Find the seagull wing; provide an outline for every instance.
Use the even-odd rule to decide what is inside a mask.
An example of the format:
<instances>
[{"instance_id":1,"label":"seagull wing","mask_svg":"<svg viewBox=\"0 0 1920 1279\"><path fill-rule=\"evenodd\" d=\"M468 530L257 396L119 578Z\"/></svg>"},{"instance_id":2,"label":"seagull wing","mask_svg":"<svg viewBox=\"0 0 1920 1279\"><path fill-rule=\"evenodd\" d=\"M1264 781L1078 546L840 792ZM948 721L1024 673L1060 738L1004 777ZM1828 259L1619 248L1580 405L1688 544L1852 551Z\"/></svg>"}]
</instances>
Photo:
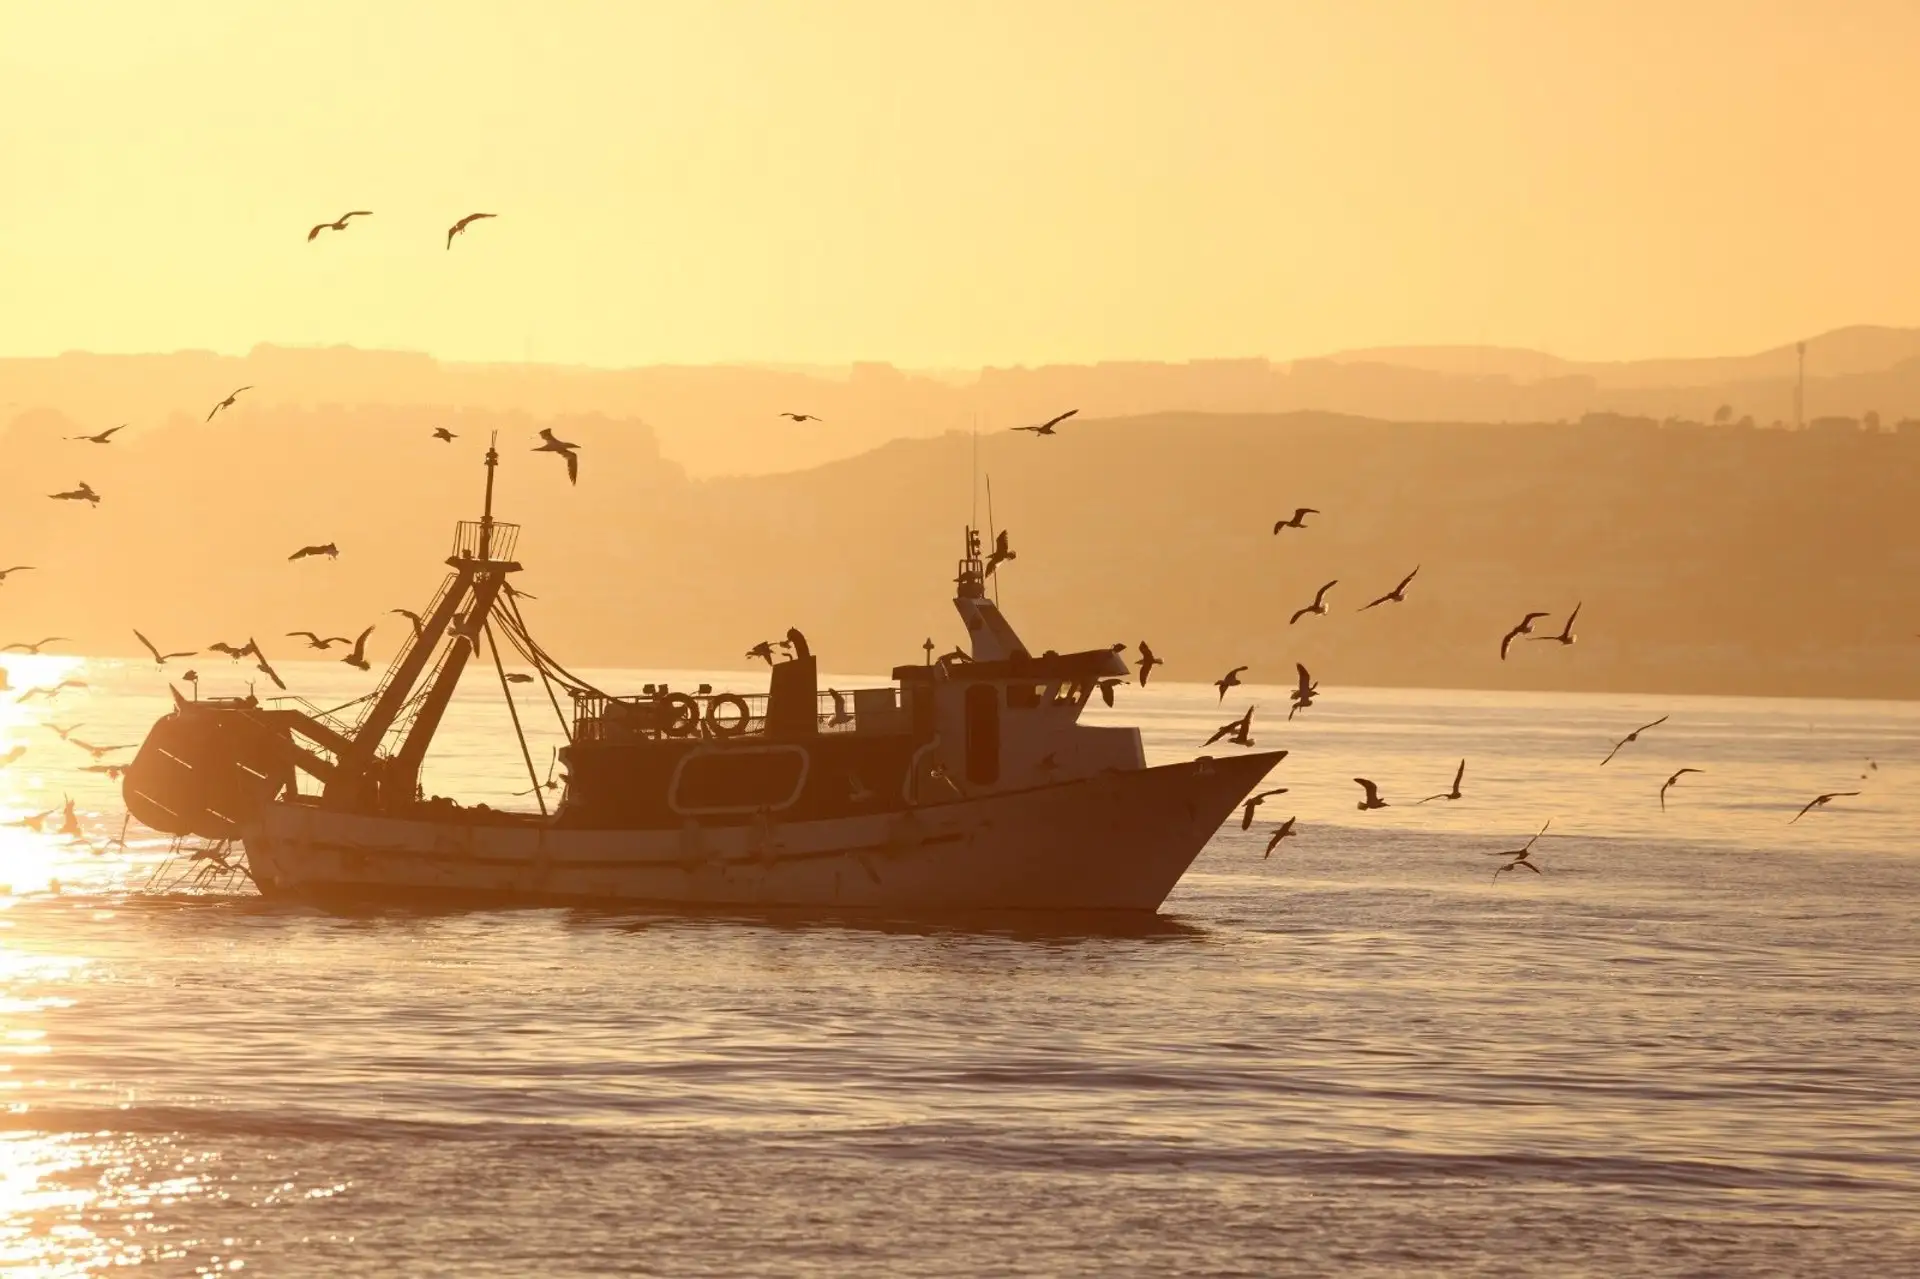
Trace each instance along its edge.
<instances>
[{"instance_id":1,"label":"seagull wing","mask_svg":"<svg viewBox=\"0 0 1920 1279\"><path fill-rule=\"evenodd\" d=\"M1040 429L1047 430L1076 415L1078 411L1077 408L1062 413L1050 419L1042 425Z\"/></svg>"},{"instance_id":2,"label":"seagull wing","mask_svg":"<svg viewBox=\"0 0 1920 1279\"><path fill-rule=\"evenodd\" d=\"M1453 792L1459 792L1463 781L1466 762L1464 758L1460 762L1457 769L1452 788Z\"/></svg>"},{"instance_id":3,"label":"seagull wing","mask_svg":"<svg viewBox=\"0 0 1920 1279\"><path fill-rule=\"evenodd\" d=\"M565 457L570 484L577 484L578 466L578 456L576 452L566 451Z\"/></svg>"},{"instance_id":4,"label":"seagull wing","mask_svg":"<svg viewBox=\"0 0 1920 1279\"><path fill-rule=\"evenodd\" d=\"M1375 782L1365 778L1355 777L1354 782L1362 787L1365 793L1367 802L1371 804L1378 798L1378 788Z\"/></svg>"},{"instance_id":5,"label":"seagull wing","mask_svg":"<svg viewBox=\"0 0 1920 1279\"><path fill-rule=\"evenodd\" d=\"M1315 610L1321 607L1327 594L1337 583L1337 578L1323 585L1316 593L1314 604Z\"/></svg>"},{"instance_id":6,"label":"seagull wing","mask_svg":"<svg viewBox=\"0 0 1920 1279\"><path fill-rule=\"evenodd\" d=\"M157 664L164 661L155 645L142 633L135 628L133 632L139 641L155 659Z\"/></svg>"}]
</instances>

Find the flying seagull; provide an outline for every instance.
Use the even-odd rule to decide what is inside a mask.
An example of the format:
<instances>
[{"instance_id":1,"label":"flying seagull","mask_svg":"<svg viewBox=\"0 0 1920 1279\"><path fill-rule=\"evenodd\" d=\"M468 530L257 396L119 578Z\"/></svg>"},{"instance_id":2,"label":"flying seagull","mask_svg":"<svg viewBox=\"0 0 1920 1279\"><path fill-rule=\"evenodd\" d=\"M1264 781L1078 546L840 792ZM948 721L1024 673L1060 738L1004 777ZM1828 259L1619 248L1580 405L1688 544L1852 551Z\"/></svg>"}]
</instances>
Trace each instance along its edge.
<instances>
[{"instance_id":1,"label":"flying seagull","mask_svg":"<svg viewBox=\"0 0 1920 1279\"><path fill-rule=\"evenodd\" d=\"M72 642L66 637L48 637L33 643L18 642L6 645L0 651L11 652L19 652L30 655L38 655L44 646L58 642Z\"/></svg>"},{"instance_id":2,"label":"flying seagull","mask_svg":"<svg viewBox=\"0 0 1920 1279\"><path fill-rule=\"evenodd\" d=\"M303 637L307 639L309 648L322 651L326 650L335 644L349 644L353 642L347 637L323 637L312 631L306 630L299 630L286 633L287 637Z\"/></svg>"},{"instance_id":3,"label":"flying seagull","mask_svg":"<svg viewBox=\"0 0 1920 1279\"><path fill-rule=\"evenodd\" d=\"M497 217L499 215L492 213L479 212L465 215L448 229L446 237L446 248L450 250L452 241L455 236L464 233L470 224L478 220Z\"/></svg>"},{"instance_id":4,"label":"flying seagull","mask_svg":"<svg viewBox=\"0 0 1920 1279\"><path fill-rule=\"evenodd\" d=\"M244 645L235 646L222 641L218 641L209 645L207 651L221 653L227 655L232 661L236 661L250 652L249 648Z\"/></svg>"},{"instance_id":5,"label":"flying seagull","mask_svg":"<svg viewBox=\"0 0 1920 1279\"><path fill-rule=\"evenodd\" d=\"M453 432L443 426L434 429L432 433L432 437L445 442L451 442L459 437Z\"/></svg>"},{"instance_id":6,"label":"flying seagull","mask_svg":"<svg viewBox=\"0 0 1920 1279\"><path fill-rule=\"evenodd\" d=\"M337 547L333 542L325 544L304 546L288 557L289 562L311 557L324 556L331 559L337 559L339 552Z\"/></svg>"},{"instance_id":7,"label":"flying seagull","mask_svg":"<svg viewBox=\"0 0 1920 1279\"><path fill-rule=\"evenodd\" d=\"M757 643L743 654L747 658L761 658L771 667L774 663L772 642L763 640Z\"/></svg>"},{"instance_id":8,"label":"flying seagull","mask_svg":"<svg viewBox=\"0 0 1920 1279\"><path fill-rule=\"evenodd\" d=\"M1243 716L1217 729L1204 745L1211 745L1224 739L1237 745L1250 746L1254 744L1249 735L1251 722L1255 708L1250 706Z\"/></svg>"},{"instance_id":9,"label":"flying seagull","mask_svg":"<svg viewBox=\"0 0 1920 1279\"><path fill-rule=\"evenodd\" d=\"M1306 667L1301 663L1295 663L1299 681L1289 694L1293 704L1287 718L1291 720L1298 711L1309 708L1317 695L1317 683L1313 681Z\"/></svg>"},{"instance_id":10,"label":"flying seagull","mask_svg":"<svg viewBox=\"0 0 1920 1279\"><path fill-rule=\"evenodd\" d=\"M1148 682L1151 670L1157 665L1164 664L1163 659L1157 658L1145 640L1141 641L1138 646L1140 653L1138 668L1140 686L1145 687Z\"/></svg>"},{"instance_id":11,"label":"flying seagull","mask_svg":"<svg viewBox=\"0 0 1920 1279\"><path fill-rule=\"evenodd\" d=\"M171 658L182 658L196 655L197 650L191 650L162 654L156 646L136 628L133 632L138 640L154 658L157 666L164 666Z\"/></svg>"},{"instance_id":12,"label":"flying seagull","mask_svg":"<svg viewBox=\"0 0 1920 1279\"><path fill-rule=\"evenodd\" d=\"M75 489L56 493L48 496L54 500L61 500L84 501L97 506L101 499L100 495L92 489L88 483L81 481Z\"/></svg>"},{"instance_id":13,"label":"flying seagull","mask_svg":"<svg viewBox=\"0 0 1920 1279\"><path fill-rule=\"evenodd\" d=\"M1459 764L1450 791L1426 797L1416 802L1416 805L1440 799L1454 801L1462 798L1462 791L1461 787L1465 769L1465 762L1464 757Z\"/></svg>"},{"instance_id":14,"label":"flying seagull","mask_svg":"<svg viewBox=\"0 0 1920 1279\"><path fill-rule=\"evenodd\" d=\"M353 651L341 659L344 663L363 671L370 671L370 664L365 657L365 647L367 639L375 628L371 625L362 631L354 643Z\"/></svg>"},{"instance_id":15,"label":"flying seagull","mask_svg":"<svg viewBox=\"0 0 1920 1279\"><path fill-rule=\"evenodd\" d=\"M1275 830L1270 838L1263 856L1263 860L1270 858L1274 850L1284 839L1294 835L1297 816L1293 816Z\"/></svg>"},{"instance_id":16,"label":"flying seagull","mask_svg":"<svg viewBox=\"0 0 1920 1279\"><path fill-rule=\"evenodd\" d=\"M107 444L111 442L111 437L120 431L125 429L125 423L93 435L83 435L72 437L65 437L69 440L88 442L98 444Z\"/></svg>"},{"instance_id":17,"label":"flying seagull","mask_svg":"<svg viewBox=\"0 0 1920 1279\"><path fill-rule=\"evenodd\" d=\"M531 451L544 451L559 454L565 457L570 483L577 483L578 463L578 445L561 440L548 428L542 428L539 433L543 443Z\"/></svg>"},{"instance_id":18,"label":"flying seagull","mask_svg":"<svg viewBox=\"0 0 1920 1279\"><path fill-rule=\"evenodd\" d=\"M1640 734L1667 721L1670 716L1664 715L1658 719L1643 725L1631 732L1615 744L1605 759L1601 760L1601 766L1605 766L1623 747L1636 741Z\"/></svg>"},{"instance_id":19,"label":"flying seagull","mask_svg":"<svg viewBox=\"0 0 1920 1279\"><path fill-rule=\"evenodd\" d=\"M1003 529L997 534L994 547L987 557L982 574L983 578L993 574L998 564L1017 558L1017 553L1010 548L1008 531Z\"/></svg>"},{"instance_id":20,"label":"flying seagull","mask_svg":"<svg viewBox=\"0 0 1920 1279\"><path fill-rule=\"evenodd\" d=\"M1122 682L1117 677L1096 681L1096 685L1106 706L1113 707L1115 699L1115 689Z\"/></svg>"},{"instance_id":21,"label":"flying seagull","mask_svg":"<svg viewBox=\"0 0 1920 1279\"><path fill-rule=\"evenodd\" d=\"M1577 637L1574 633L1573 628L1582 606L1578 602L1575 608L1569 616L1562 630L1557 634L1531 637L1532 641L1554 642L1566 646L1574 645L1577 641Z\"/></svg>"},{"instance_id":22,"label":"flying seagull","mask_svg":"<svg viewBox=\"0 0 1920 1279\"><path fill-rule=\"evenodd\" d=\"M1289 788L1282 787L1265 790L1255 794L1244 801L1241 827L1242 831L1250 829L1255 811L1267 797L1280 794L1288 793Z\"/></svg>"},{"instance_id":23,"label":"flying seagull","mask_svg":"<svg viewBox=\"0 0 1920 1279\"><path fill-rule=\"evenodd\" d=\"M1415 570L1404 577L1393 590L1367 604L1357 611L1367 611L1379 605L1391 602L1404 602L1406 589L1421 569L1417 565Z\"/></svg>"},{"instance_id":24,"label":"flying seagull","mask_svg":"<svg viewBox=\"0 0 1920 1279\"><path fill-rule=\"evenodd\" d=\"M1520 636L1532 633L1533 624L1535 620L1549 616L1548 612L1528 612L1519 623L1503 636L1500 647L1501 660L1506 660L1511 643Z\"/></svg>"},{"instance_id":25,"label":"flying seagull","mask_svg":"<svg viewBox=\"0 0 1920 1279\"><path fill-rule=\"evenodd\" d=\"M409 620L416 638L423 633L423 620L419 614L403 608L388 609L388 613L402 616Z\"/></svg>"},{"instance_id":26,"label":"flying seagull","mask_svg":"<svg viewBox=\"0 0 1920 1279\"><path fill-rule=\"evenodd\" d=\"M1056 427L1062 422L1076 415L1078 410L1072 409L1058 415L1041 424L1019 426L1011 429L1015 431L1025 431L1034 433L1038 436L1051 436L1056 434Z\"/></svg>"},{"instance_id":27,"label":"flying seagull","mask_svg":"<svg viewBox=\"0 0 1920 1279\"><path fill-rule=\"evenodd\" d=\"M1659 795L1661 810L1666 811L1665 796L1668 790L1676 784L1682 776L1691 773L1699 773L1704 770L1688 767L1680 769L1672 774L1660 788Z\"/></svg>"},{"instance_id":28,"label":"flying seagull","mask_svg":"<svg viewBox=\"0 0 1920 1279\"><path fill-rule=\"evenodd\" d=\"M308 242L312 242L322 230L344 231L348 226L349 219L356 216L371 216L373 212L364 210L346 212L335 221L318 224L312 227L307 237Z\"/></svg>"},{"instance_id":29,"label":"flying seagull","mask_svg":"<svg viewBox=\"0 0 1920 1279\"><path fill-rule=\"evenodd\" d=\"M254 388L250 385L236 389L225 398L216 404L209 413L207 418L209 422L219 411L234 407L237 397L243 392Z\"/></svg>"},{"instance_id":30,"label":"flying seagull","mask_svg":"<svg viewBox=\"0 0 1920 1279\"><path fill-rule=\"evenodd\" d=\"M778 415L797 424L801 424L809 421L824 422L820 417L805 413L783 412Z\"/></svg>"},{"instance_id":31,"label":"flying seagull","mask_svg":"<svg viewBox=\"0 0 1920 1279\"><path fill-rule=\"evenodd\" d=\"M268 677L281 691L286 691L287 686L279 676L257 644L256 640L250 637L248 642L247 649L257 660L256 670Z\"/></svg>"},{"instance_id":32,"label":"flying seagull","mask_svg":"<svg viewBox=\"0 0 1920 1279\"><path fill-rule=\"evenodd\" d=\"M1302 617L1310 614L1315 615L1325 615L1328 611L1325 601L1327 593L1338 583L1336 579L1326 583L1316 593L1313 603L1298 610L1293 614L1290 620L1290 625L1297 623Z\"/></svg>"},{"instance_id":33,"label":"flying seagull","mask_svg":"<svg viewBox=\"0 0 1920 1279\"><path fill-rule=\"evenodd\" d=\"M1551 823L1551 817L1535 835L1521 849L1483 854L1485 855L1506 857L1512 859L1494 872L1493 879L1496 883L1498 875L1523 866L1537 874L1542 873L1538 867L1530 861L1530 852L1536 841L1543 836Z\"/></svg>"},{"instance_id":34,"label":"flying seagull","mask_svg":"<svg viewBox=\"0 0 1920 1279\"><path fill-rule=\"evenodd\" d=\"M1223 701L1225 692L1241 683L1239 673L1247 669L1247 666L1243 665L1231 669L1223 677L1213 682L1219 691L1219 701Z\"/></svg>"},{"instance_id":35,"label":"flying seagull","mask_svg":"<svg viewBox=\"0 0 1920 1279\"><path fill-rule=\"evenodd\" d=\"M1297 508L1291 518L1283 518L1274 524L1272 532L1275 536L1284 528L1305 529L1305 515L1315 515L1322 513L1313 508Z\"/></svg>"},{"instance_id":36,"label":"flying seagull","mask_svg":"<svg viewBox=\"0 0 1920 1279\"><path fill-rule=\"evenodd\" d=\"M1388 802L1380 798L1377 784L1368 779L1356 777L1352 780L1363 788L1366 796L1355 806L1361 811L1373 810L1389 806Z\"/></svg>"},{"instance_id":37,"label":"flying seagull","mask_svg":"<svg viewBox=\"0 0 1920 1279\"><path fill-rule=\"evenodd\" d=\"M1821 794L1804 806L1788 824L1794 824L1814 808L1823 807L1837 798L1858 796L1861 792L1837 792Z\"/></svg>"}]
</instances>

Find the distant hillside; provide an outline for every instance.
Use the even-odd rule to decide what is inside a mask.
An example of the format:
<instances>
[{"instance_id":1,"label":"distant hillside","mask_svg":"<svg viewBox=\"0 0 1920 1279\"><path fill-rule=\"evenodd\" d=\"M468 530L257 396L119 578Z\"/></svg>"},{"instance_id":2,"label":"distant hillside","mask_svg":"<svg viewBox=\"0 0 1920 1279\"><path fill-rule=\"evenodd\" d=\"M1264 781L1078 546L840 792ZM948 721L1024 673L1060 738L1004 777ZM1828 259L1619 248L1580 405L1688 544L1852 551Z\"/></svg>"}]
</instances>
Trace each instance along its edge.
<instances>
[{"instance_id":1,"label":"distant hillside","mask_svg":"<svg viewBox=\"0 0 1920 1279\"><path fill-rule=\"evenodd\" d=\"M1009 614L1035 647L1070 648L1149 638L1175 678L1201 680L1245 662L1258 680L1281 680L1302 660L1330 685L1373 684L1919 697L1920 435L1716 429L1390 423L1330 415L1167 415L1112 421L1078 419L1054 439L996 434L977 443L995 514L1019 553L1000 581ZM385 609L418 606L436 585L454 521L476 511L485 433L502 431L501 515L521 522L530 616L554 649L583 664L744 665L751 643L799 624L833 668L879 670L960 638L947 598L961 530L976 502L966 434L902 441L801 473L691 480L637 420L450 413L455 445L429 440L410 410L368 408L173 419L137 438L103 447L61 440L76 424L44 414L20 419L0 439L0 563L39 564L0 587L0 628L6 640L69 634L83 651L134 653L133 625L169 646L379 623L374 652L389 654L405 626ZM1583 602L1577 647L1526 644L1502 664L1499 634L1529 609L1562 614ZM569 486L560 460L529 451L542 424L583 445L580 484ZM1288 625L1288 615L1333 578L1332 614ZM84 478L106 497L98 510L44 496ZM1418 564L1407 603L1355 612ZM1306 529L1271 535L1272 519L1299 504L1322 510ZM340 560L287 562L297 546L337 540Z\"/></svg>"},{"instance_id":2,"label":"distant hillside","mask_svg":"<svg viewBox=\"0 0 1920 1279\"><path fill-rule=\"evenodd\" d=\"M131 438L174 418L198 420L233 387L250 386L232 411L238 421L270 420L281 413L337 415L366 408L423 430L464 412L529 417L596 415L645 423L666 458L696 477L780 473L857 455L899 438L923 438L975 426L991 436L1075 407L1084 420L1167 412L1258 413L1324 411L1403 421L1575 421L1592 412L1706 421L1721 407L1763 424L1794 419L1795 356L1792 347L1731 359L1582 364L1535 352L1468 347L1398 348L1277 364L1262 358L1007 368L925 374L865 363L837 372L750 366L607 368L447 364L418 353L260 346L243 358L196 351L153 356L70 354L51 359L0 359L0 429L23 414L54 412L91 432L127 422ZM1886 424L1920 415L1920 330L1853 328L1812 339L1808 348L1806 417L1879 415ZM784 412L819 418L795 424Z\"/></svg>"}]
</instances>

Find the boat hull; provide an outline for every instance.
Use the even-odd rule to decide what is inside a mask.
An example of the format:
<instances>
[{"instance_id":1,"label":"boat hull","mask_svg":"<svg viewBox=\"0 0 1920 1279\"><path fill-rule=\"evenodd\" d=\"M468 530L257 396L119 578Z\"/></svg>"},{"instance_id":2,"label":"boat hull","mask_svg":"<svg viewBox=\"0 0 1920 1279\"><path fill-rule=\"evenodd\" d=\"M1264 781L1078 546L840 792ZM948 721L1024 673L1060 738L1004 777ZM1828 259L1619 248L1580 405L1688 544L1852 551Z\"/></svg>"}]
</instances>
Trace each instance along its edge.
<instances>
[{"instance_id":1,"label":"boat hull","mask_svg":"<svg viewBox=\"0 0 1920 1279\"><path fill-rule=\"evenodd\" d=\"M729 826L688 823L679 830L590 830L538 824L481 824L353 814L301 804L272 803L243 832L248 868L263 894L319 901L526 905L654 905L696 908L805 908L929 912L992 910L1155 912L1218 827L1282 756L1277 751L1098 775L1084 780L882 814L790 823L767 817Z\"/></svg>"}]
</instances>

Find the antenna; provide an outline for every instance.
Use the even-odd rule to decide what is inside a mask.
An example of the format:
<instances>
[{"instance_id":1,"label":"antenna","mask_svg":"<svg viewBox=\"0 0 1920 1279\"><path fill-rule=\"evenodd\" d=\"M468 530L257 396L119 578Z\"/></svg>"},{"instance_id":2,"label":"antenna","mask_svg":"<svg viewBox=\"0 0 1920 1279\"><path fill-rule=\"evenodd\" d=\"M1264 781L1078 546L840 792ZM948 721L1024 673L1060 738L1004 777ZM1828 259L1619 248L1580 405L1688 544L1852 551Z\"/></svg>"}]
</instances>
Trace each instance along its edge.
<instances>
[{"instance_id":1,"label":"antenna","mask_svg":"<svg viewBox=\"0 0 1920 1279\"><path fill-rule=\"evenodd\" d=\"M484 561L490 559L490 540L493 523L492 511L495 473L499 460L496 431L491 433L489 447L485 457L486 478L484 503L479 550L479 558Z\"/></svg>"},{"instance_id":2,"label":"antenna","mask_svg":"<svg viewBox=\"0 0 1920 1279\"><path fill-rule=\"evenodd\" d=\"M976 409L971 416L971 472L972 494L969 526L978 527L979 491L978 433L978 415Z\"/></svg>"}]
</instances>

